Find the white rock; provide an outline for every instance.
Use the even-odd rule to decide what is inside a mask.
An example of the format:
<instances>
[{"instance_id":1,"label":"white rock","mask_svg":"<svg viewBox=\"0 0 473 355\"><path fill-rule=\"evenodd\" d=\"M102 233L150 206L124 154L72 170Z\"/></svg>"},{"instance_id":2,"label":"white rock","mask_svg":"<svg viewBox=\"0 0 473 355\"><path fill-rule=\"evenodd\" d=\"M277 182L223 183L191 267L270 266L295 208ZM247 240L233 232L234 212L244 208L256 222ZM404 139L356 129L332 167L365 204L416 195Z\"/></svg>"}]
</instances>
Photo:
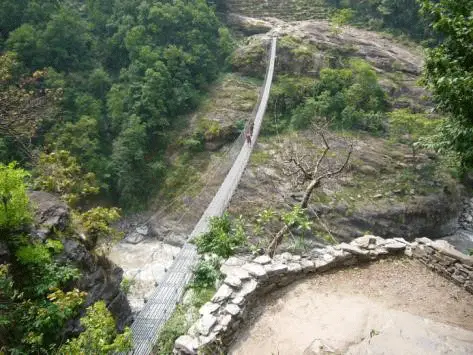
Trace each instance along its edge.
<instances>
[{"instance_id":1,"label":"white rock","mask_svg":"<svg viewBox=\"0 0 473 355\"><path fill-rule=\"evenodd\" d=\"M406 244L396 241L392 241L392 242L385 244L384 247L385 248L389 251L400 251L405 249L406 248Z\"/></svg>"},{"instance_id":2,"label":"white rock","mask_svg":"<svg viewBox=\"0 0 473 355\"><path fill-rule=\"evenodd\" d=\"M231 302L234 304L238 305L239 306L243 305L244 301L245 303L245 298L240 296L233 298Z\"/></svg>"},{"instance_id":3,"label":"white rock","mask_svg":"<svg viewBox=\"0 0 473 355\"><path fill-rule=\"evenodd\" d=\"M230 323L232 319L232 315L231 314L227 314L225 315L219 319L219 324L223 326L223 327L227 327Z\"/></svg>"},{"instance_id":4,"label":"white rock","mask_svg":"<svg viewBox=\"0 0 473 355\"><path fill-rule=\"evenodd\" d=\"M232 266L242 266L244 263L245 265L245 260L235 257L230 257L225 261L223 265Z\"/></svg>"},{"instance_id":5,"label":"white rock","mask_svg":"<svg viewBox=\"0 0 473 355\"><path fill-rule=\"evenodd\" d=\"M302 271L302 268L300 264L298 263L290 263L286 266L288 267L288 272L297 273Z\"/></svg>"},{"instance_id":6,"label":"white rock","mask_svg":"<svg viewBox=\"0 0 473 355\"><path fill-rule=\"evenodd\" d=\"M249 274L257 278L257 279L261 279L267 277L267 274L263 266L259 264L253 263L247 263L241 267L243 268L243 269L249 272Z\"/></svg>"},{"instance_id":7,"label":"white rock","mask_svg":"<svg viewBox=\"0 0 473 355\"><path fill-rule=\"evenodd\" d=\"M327 262L328 263L329 263L335 260L335 257L330 254L324 254L322 257L323 261ZM317 261L318 261L317 259L316 263L317 265Z\"/></svg>"},{"instance_id":8,"label":"white rock","mask_svg":"<svg viewBox=\"0 0 473 355\"><path fill-rule=\"evenodd\" d=\"M211 332L210 331L217 321L216 317L210 314L206 314L201 317L197 323L197 328L200 333L201 334L205 336L209 334Z\"/></svg>"},{"instance_id":9,"label":"white rock","mask_svg":"<svg viewBox=\"0 0 473 355\"><path fill-rule=\"evenodd\" d=\"M244 297L250 294L256 290L258 284L256 280L252 279L249 280L243 283L243 285L240 291L236 293L234 298L236 299L238 297Z\"/></svg>"},{"instance_id":10,"label":"white rock","mask_svg":"<svg viewBox=\"0 0 473 355\"><path fill-rule=\"evenodd\" d=\"M239 288L241 287L242 283L242 282L238 277L231 275L229 275L225 278L224 283L226 284L234 288L240 289Z\"/></svg>"},{"instance_id":11,"label":"white rock","mask_svg":"<svg viewBox=\"0 0 473 355\"><path fill-rule=\"evenodd\" d=\"M315 270L315 265L313 261L306 259L302 259L300 263L302 268L304 272L309 272Z\"/></svg>"},{"instance_id":12,"label":"white rock","mask_svg":"<svg viewBox=\"0 0 473 355\"><path fill-rule=\"evenodd\" d=\"M181 336L176 340L174 345L175 349L182 351L187 354L197 354L198 343L197 339L188 335L184 335L182 336Z\"/></svg>"},{"instance_id":13,"label":"white rock","mask_svg":"<svg viewBox=\"0 0 473 355\"><path fill-rule=\"evenodd\" d=\"M265 265L265 269L270 276L275 275L283 274L283 273L287 272L288 268L288 266L284 264L277 263L273 263L271 264Z\"/></svg>"},{"instance_id":14,"label":"white rock","mask_svg":"<svg viewBox=\"0 0 473 355\"><path fill-rule=\"evenodd\" d=\"M340 246L341 249L355 255L367 255L368 253L368 251L362 249L356 245L353 245L345 243L341 243Z\"/></svg>"},{"instance_id":15,"label":"white rock","mask_svg":"<svg viewBox=\"0 0 473 355\"><path fill-rule=\"evenodd\" d=\"M225 311L230 314L234 316L238 315L240 311L240 307L232 303L230 303L225 307Z\"/></svg>"},{"instance_id":16,"label":"white rock","mask_svg":"<svg viewBox=\"0 0 473 355\"><path fill-rule=\"evenodd\" d=\"M147 236L149 231L148 226L144 225L136 228L136 232L144 236Z\"/></svg>"},{"instance_id":17,"label":"white rock","mask_svg":"<svg viewBox=\"0 0 473 355\"><path fill-rule=\"evenodd\" d=\"M257 257L252 261L255 263L264 265L269 263L271 262L271 258L267 255L262 255Z\"/></svg>"},{"instance_id":18,"label":"white rock","mask_svg":"<svg viewBox=\"0 0 473 355\"><path fill-rule=\"evenodd\" d=\"M284 260L288 261L292 260L292 254L288 252L285 252L281 254L281 258Z\"/></svg>"},{"instance_id":19,"label":"white rock","mask_svg":"<svg viewBox=\"0 0 473 355\"><path fill-rule=\"evenodd\" d=\"M212 299L212 302L216 303L220 303L225 300L229 298L232 295L233 291L228 285L224 284L218 289L218 290Z\"/></svg>"},{"instance_id":20,"label":"white rock","mask_svg":"<svg viewBox=\"0 0 473 355\"><path fill-rule=\"evenodd\" d=\"M220 306L221 305L211 302L206 302L199 310L199 314L202 315L209 313L211 314L215 312Z\"/></svg>"},{"instance_id":21,"label":"white rock","mask_svg":"<svg viewBox=\"0 0 473 355\"><path fill-rule=\"evenodd\" d=\"M240 279L241 280L247 280L251 278L250 274L245 270L240 267L234 267L230 272L225 275L236 277Z\"/></svg>"}]
</instances>

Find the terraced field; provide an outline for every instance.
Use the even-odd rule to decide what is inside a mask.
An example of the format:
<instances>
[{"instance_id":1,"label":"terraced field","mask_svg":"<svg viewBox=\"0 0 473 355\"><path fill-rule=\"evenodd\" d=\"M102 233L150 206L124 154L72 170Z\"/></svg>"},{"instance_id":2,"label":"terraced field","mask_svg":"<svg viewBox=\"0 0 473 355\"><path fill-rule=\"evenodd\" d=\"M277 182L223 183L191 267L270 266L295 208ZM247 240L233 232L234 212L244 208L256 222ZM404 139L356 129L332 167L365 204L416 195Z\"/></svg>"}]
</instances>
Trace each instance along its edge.
<instances>
[{"instance_id":1,"label":"terraced field","mask_svg":"<svg viewBox=\"0 0 473 355\"><path fill-rule=\"evenodd\" d=\"M253 17L275 17L286 21L316 19L323 19L327 17L327 13L329 8L325 0L242 0L227 0L227 7L230 12Z\"/></svg>"}]
</instances>

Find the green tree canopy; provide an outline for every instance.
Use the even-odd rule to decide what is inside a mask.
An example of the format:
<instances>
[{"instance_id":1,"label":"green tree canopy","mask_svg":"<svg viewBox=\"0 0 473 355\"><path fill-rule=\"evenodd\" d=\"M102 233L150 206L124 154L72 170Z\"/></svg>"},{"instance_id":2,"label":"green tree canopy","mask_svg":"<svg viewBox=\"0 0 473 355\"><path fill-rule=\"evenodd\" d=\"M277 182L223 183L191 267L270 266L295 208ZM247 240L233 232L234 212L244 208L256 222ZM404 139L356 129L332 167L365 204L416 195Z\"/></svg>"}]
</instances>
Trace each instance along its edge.
<instances>
[{"instance_id":1,"label":"green tree canopy","mask_svg":"<svg viewBox=\"0 0 473 355\"><path fill-rule=\"evenodd\" d=\"M472 19L473 7L473 2L469 1L442 0L438 1L428 0L422 0L422 12L431 23L431 26L443 39L440 45L427 51L424 76L426 84L433 94L439 110L446 113L448 117L441 129L436 143L434 147L438 149L449 149L458 153L464 170L473 167L473 108L472 104L473 100L473 23Z\"/></svg>"}]
</instances>

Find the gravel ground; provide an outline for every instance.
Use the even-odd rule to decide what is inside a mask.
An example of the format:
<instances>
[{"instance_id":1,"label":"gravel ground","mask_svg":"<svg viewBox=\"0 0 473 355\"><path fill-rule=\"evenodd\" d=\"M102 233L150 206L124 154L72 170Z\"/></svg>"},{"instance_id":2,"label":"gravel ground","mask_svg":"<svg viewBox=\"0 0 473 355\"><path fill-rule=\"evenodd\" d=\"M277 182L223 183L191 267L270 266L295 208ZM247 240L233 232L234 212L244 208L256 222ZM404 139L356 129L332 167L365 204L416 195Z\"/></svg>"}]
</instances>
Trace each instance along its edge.
<instances>
[{"instance_id":1,"label":"gravel ground","mask_svg":"<svg viewBox=\"0 0 473 355\"><path fill-rule=\"evenodd\" d=\"M275 292L259 300L250 320L231 349L230 354L320 354L313 349L315 343L318 349L321 343L330 347L338 354L473 354L473 295L433 272L418 262L410 259L386 259L363 267L346 269L312 277Z\"/></svg>"}]
</instances>

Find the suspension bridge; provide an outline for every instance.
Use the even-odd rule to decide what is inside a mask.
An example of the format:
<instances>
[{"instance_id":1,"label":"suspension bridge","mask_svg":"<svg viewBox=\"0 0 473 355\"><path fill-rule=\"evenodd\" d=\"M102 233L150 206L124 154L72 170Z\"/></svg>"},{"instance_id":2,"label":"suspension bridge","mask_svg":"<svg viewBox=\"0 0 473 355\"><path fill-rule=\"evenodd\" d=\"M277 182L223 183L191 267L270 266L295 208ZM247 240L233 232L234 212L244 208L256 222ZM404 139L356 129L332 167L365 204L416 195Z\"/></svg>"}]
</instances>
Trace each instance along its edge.
<instances>
[{"instance_id":1,"label":"suspension bridge","mask_svg":"<svg viewBox=\"0 0 473 355\"><path fill-rule=\"evenodd\" d=\"M264 83L255 117L253 121L253 127L251 139L251 144L245 144L244 132L249 128L250 122L239 138L242 142L242 147L231 168L220 187L190 235L187 242L176 257L173 264L169 269L165 277L160 283L132 324L133 340L134 347L133 354L140 355L148 355L152 353L153 347L157 340L160 330L171 315L175 308L182 298L186 286L192 278L193 269L198 259L196 248L190 241L199 235L209 231L209 218L223 215L237 187L246 167L260 131L271 88L276 56L276 36L271 39L268 64Z\"/></svg>"}]
</instances>

